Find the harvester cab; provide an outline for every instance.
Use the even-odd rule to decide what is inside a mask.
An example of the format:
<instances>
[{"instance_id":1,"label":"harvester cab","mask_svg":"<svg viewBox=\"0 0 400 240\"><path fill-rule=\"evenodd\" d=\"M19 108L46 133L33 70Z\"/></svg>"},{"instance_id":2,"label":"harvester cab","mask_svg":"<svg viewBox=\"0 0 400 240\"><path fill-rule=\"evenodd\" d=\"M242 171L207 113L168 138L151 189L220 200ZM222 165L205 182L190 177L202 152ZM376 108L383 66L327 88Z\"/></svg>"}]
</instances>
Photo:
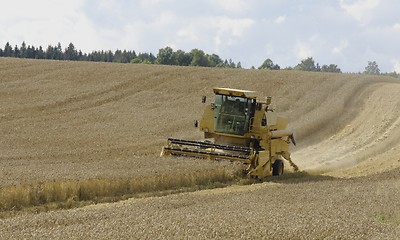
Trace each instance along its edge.
<instances>
[{"instance_id":1,"label":"harvester cab","mask_svg":"<svg viewBox=\"0 0 400 240\"><path fill-rule=\"evenodd\" d=\"M290 143L296 144L292 130L287 129L288 121L284 118L277 115L271 107L271 97L267 97L264 101L259 101L254 91L241 90L228 88L214 88L215 101L205 107L204 113L199 124L200 131L204 132L204 136L205 140L201 141L187 140L173 138L169 138L167 145L162 148L161 156L170 155L178 155L207 158L210 159L224 159L241 162L245 165L244 173L251 177L263 178L269 175L279 175L283 174L284 168L284 160L287 160L296 172L299 168L293 163L290 157L289 148ZM202 102L206 101L204 96Z\"/></svg>"}]
</instances>

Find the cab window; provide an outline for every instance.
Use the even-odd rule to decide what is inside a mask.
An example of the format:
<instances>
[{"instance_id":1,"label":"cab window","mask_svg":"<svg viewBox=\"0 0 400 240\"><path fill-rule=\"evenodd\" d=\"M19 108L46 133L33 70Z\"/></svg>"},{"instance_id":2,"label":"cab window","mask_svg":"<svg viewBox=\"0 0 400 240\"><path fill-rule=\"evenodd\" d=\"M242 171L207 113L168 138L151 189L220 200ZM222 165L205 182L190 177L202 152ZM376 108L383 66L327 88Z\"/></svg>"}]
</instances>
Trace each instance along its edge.
<instances>
[{"instance_id":1,"label":"cab window","mask_svg":"<svg viewBox=\"0 0 400 240\"><path fill-rule=\"evenodd\" d=\"M253 102L256 102L252 99L245 98L241 97L231 96L216 94L214 111L215 127L216 132L239 135L243 135L249 131L249 123L252 116Z\"/></svg>"}]
</instances>

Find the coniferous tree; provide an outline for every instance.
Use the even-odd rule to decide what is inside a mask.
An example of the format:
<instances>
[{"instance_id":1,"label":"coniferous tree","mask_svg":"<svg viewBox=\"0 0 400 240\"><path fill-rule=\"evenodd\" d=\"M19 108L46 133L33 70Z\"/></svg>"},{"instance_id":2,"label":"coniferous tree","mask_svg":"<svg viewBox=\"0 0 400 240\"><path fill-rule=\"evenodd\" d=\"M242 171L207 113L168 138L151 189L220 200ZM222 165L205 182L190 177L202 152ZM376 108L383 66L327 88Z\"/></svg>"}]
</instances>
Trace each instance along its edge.
<instances>
[{"instance_id":1,"label":"coniferous tree","mask_svg":"<svg viewBox=\"0 0 400 240\"><path fill-rule=\"evenodd\" d=\"M62 50L62 47L60 42L59 41L57 45L54 49L54 58L52 59L59 60L63 60L64 58L63 56L64 54Z\"/></svg>"},{"instance_id":2,"label":"coniferous tree","mask_svg":"<svg viewBox=\"0 0 400 240\"><path fill-rule=\"evenodd\" d=\"M78 61L84 61L85 60L84 57L83 53L80 49L78 52Z\"/></svg>"},{"instance_id":3,"label":"coniferous tree","mask_svg":"<svg viewBox=\"0 0 400 240\"><path fill-rule=\"evenodd\" d=\"M124 62L124 57L122 51L117 49L114 54L113 62L122 63Z\"/></svg>"},{"instance_id":4,"label":"coniferous tree","mask_svg":"<svg viewBox=\"0 0 400 240\"><path fill-rule=\"evenodd\" d=\"M35 58L35 54L36 55L34 46L32 46L28 45L27 52L27 58Z\"/></svg>"},{"instance_id":5,"label":"coniferous tree","mask_svg":"<svg viewBox=\"0 0 400 240\"><path fill-rule=\"evenodd\" d=\"M27 56L27 49L25 41L23 41L21 45L20 52L20 57L22 58L26 58Z\"/></svg>"},{"instance_id":6,"label":"coniferous tree","mask_svg":"<svg viewBox=\"0 0 400 240\"><path fill-rule=\"evenodd\" d=\"M70 43L67 48L68 49L65 49L64 55L64 59L68 60L72 60L74 61L78 60L78 53L73 44L74 43Z\"/></svg>"},{"instance_id":7,"label":"coniferous tree","mask_svg":"<svg viewBox=\"0 0 400 240\"><path fill-rule=\"evenodd\" d=\"M7 42L4 48L3 55L5 57L11 57L13 53L13 51L11 45L10 46L9 42Z\"/></svg>"},{"instance_id":8,"label":"coniferous tree","mask_svg":"<svg viewBox=\"0 0 400 240\"><path fill-rule=\"evenodd\" d=\"M42 46L38 46L40 47L36 50L36 54L35 58L40 59L45 59L45 52L43 50Z\"/></svg>"},{"instance_id":9,"label":"coniferous tree","mask_svg":"<svg viewBox=\"0 0 400 240\"><path fill-rule=\"evenodd\" d=\"M20 58L20 50L16 44L13 51L13 57Z\"/></svg>"}]
</instances>

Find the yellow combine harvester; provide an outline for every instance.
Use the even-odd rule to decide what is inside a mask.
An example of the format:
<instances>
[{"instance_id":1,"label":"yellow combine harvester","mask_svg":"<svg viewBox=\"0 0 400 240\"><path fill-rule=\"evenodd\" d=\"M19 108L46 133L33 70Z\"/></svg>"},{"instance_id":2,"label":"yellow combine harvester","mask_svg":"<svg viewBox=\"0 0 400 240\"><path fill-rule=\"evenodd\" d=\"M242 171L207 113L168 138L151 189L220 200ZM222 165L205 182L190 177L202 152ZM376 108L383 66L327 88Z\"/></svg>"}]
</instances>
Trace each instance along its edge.
<instances>
[{"instance_id":1,"label":"yellow combine harvester","mask_svg":"<svg viewBox=\"0 0 400 240\"><path fill-rule=\"evenodd\" d=\"M215 102L206 106L203 116L200 122L200 130L204 132L204 137L208 140L201 141L185 140L173 138L168 138L168 144L162 148L161 156L170 155L178 155L198 157L213 159L225 159L233 161L239 161L245 164L245 168L244 173L252 177L263 178L269 175L279 175L283 174L284 168L284 159L286 159L295 170L298 170L297 166L291 161L289 150L289 143L296 144L292 131L286 128L288 123L286 119L278 116L271 108L271 98L267 96L266 101L259 101L254 91L250 91L226 88L214 88L215 98ZM203 104L207 101L203 96Z\"/></svg>"}]
</instances>

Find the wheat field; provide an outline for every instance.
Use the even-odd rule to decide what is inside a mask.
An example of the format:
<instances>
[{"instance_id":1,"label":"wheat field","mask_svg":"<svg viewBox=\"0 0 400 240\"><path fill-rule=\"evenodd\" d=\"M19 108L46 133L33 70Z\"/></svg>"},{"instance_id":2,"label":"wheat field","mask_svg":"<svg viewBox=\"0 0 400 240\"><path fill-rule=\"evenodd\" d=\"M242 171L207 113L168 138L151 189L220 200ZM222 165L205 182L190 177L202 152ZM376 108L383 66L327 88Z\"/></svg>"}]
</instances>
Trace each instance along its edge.
<instances>
[{"instance_id":1,"label":"wheat field","mask_svg":"<svg viewBox=\"0 0 400 240\"><path fill-rule=\"evenodd\" d=\"M70 209L35 213L24 212L0 219L0 235L6 238L60 238L91 238L110 239L131 238L204 239L208 238L329 239L345 238L350 239L392 239L400 234L400 183L399 179L400 155L399 80L387 77L352 74L311 73L307 72L201 68L121 64L50 61L0 58L0 189L3 211L16 211L16 201L22 204L17 208L51 202L68 202L77 197L85 198L130 194L138 192L169 190L218 182L228 184L238 178L238 166L229 162L182 158L159 158L161 147L168 137L201 139L202 135L193 126L193 122L201 117L203 106L201 102L202 94L212 100L212 86L256 90L262 96L272 96L275 109L289 119L291 128L295 128L298 146L292 148L292 159L304 171L300 173L288 173L282 177L266 179L263 183L251 185L233 185L229 187L161 196L135 197L114 203L105 203Z\"/></svg>"}]
</instances>

